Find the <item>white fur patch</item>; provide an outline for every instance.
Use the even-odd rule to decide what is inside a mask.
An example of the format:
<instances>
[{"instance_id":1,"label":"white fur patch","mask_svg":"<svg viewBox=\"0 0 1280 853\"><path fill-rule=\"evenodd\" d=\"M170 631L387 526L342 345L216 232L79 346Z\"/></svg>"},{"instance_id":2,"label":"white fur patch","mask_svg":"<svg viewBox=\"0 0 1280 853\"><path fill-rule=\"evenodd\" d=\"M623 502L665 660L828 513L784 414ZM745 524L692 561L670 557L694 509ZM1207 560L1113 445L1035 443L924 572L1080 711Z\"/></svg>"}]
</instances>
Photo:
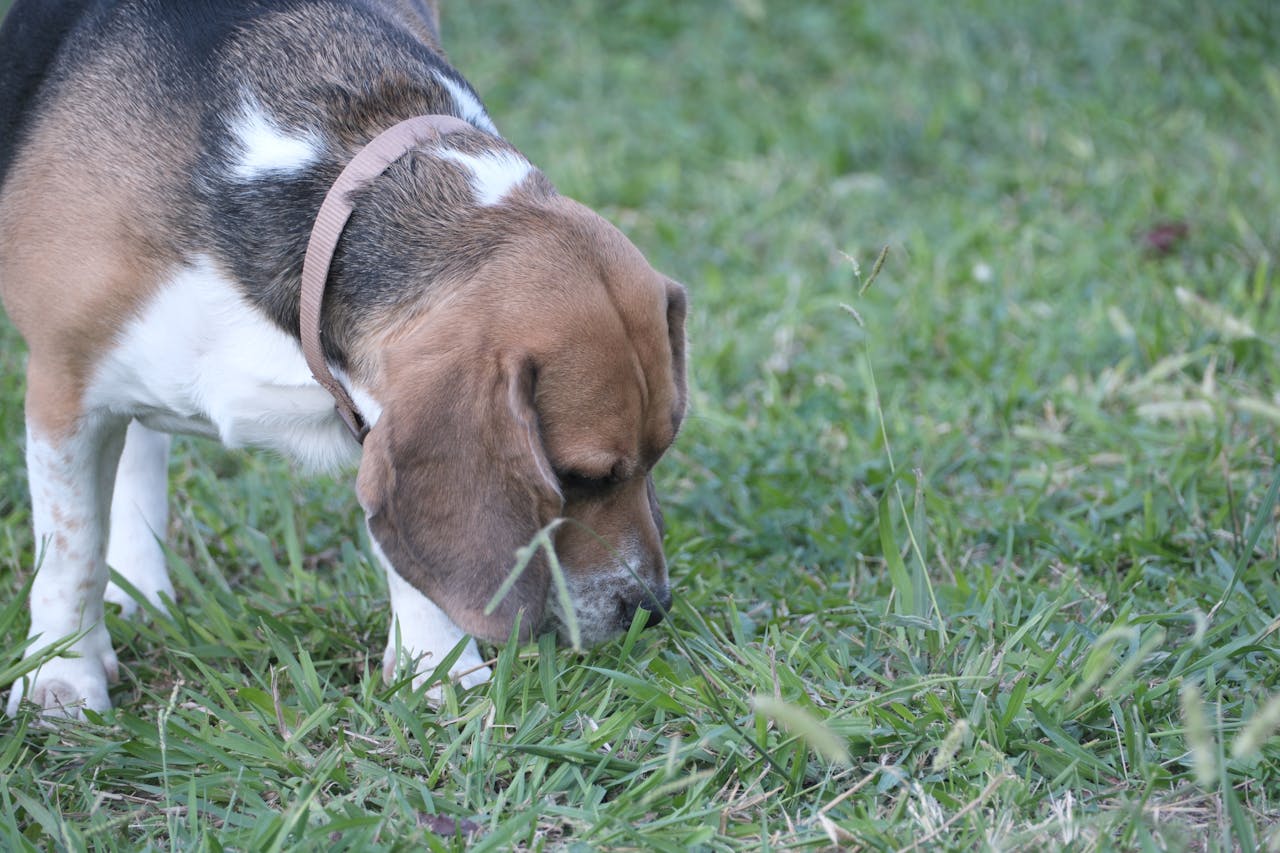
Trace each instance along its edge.
<instances>
[{"instance_id":1,"label":"white fur patch","mask_svg":"<svg viewBox=\"0 0 1280 853\"><path fill-rule=\"evenodd\" d=\"M372 549L386 571L392 615L387 647L384 653L384 678L390 681L402 660L414 666L413 687L418 688L430 676L443 658L465 639L467 645L449 672L466 688L488 681L492 673L480 657L475 640L453 623L442 609L399 575L371 536ZM439 688L432 688L427 695L430 700L438 702L441 698Z\"/></svg>"},{"instance_id":2,"label":"white fur patch","mask_svg":"<svg viewBox=\"0 0 1280 853\"><path fill-rule=\"evenodd\" d=\"M479 100L465 87L447 75L437 71L435 75L437 79L448 92L455 103L462 118L477 127L496 136L500 136L496 127L491 120Z\"/></svg>"},{"instance_id":3,"label":"white fur patch","mask_svg":"<svg viewBox=\"0 0 1280 853\"><path fill-rule=\"evenodd\" d=\"M248 100L230 129L239 149L239 156L231 170L235 177L247 181L268 174L280 175L298 172L319 159L321 147L320 140L311 132L291 135L285 131L254 100Z\"/></svg>"},{"instance_id":4,"label":"white fur patch","mask_svg":"<svg viewBox=\"0 0 1280 853\"><path fill-rule=\"evenodd\" d=\"M459 163L470 172L469 178L478 203L484 206L495 206L513 189L526 179L532 170L531 164L523 158L508 151L492 151L478 156L449 149L442 149L437 152L438 156Z\"/></svg>"},{"instance_id":5,"label":"white fur patch","mask_svg":"<svg viewBox=\"0 0 1280 853\"><path fill-rule=\"evenodd\" d=\"M153 298L142 314L125 328L116 347L100 366L86 396L86 405L132 416L153 429L195 433L218 438L227 446L260 446L272 448L312 469L330 469L356 462L360 450L335 412L333 399L311 376L298 343L271 323L244 300L234 285L208 258L200 257L179 271ZM367 417L375 420L380 410L364 390L356 388L353 393Z\"/></svg>"}]
</instances>

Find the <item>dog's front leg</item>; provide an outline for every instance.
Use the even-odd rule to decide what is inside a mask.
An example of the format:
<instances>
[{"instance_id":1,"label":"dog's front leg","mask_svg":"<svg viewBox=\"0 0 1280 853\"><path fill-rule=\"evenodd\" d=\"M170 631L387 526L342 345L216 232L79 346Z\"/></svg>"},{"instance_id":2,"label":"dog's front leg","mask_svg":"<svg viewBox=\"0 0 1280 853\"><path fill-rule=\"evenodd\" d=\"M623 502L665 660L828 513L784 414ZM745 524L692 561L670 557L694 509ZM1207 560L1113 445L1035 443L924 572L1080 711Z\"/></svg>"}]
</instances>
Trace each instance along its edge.
<instances>
[{"instance_id":1,"label":"dog's front leg","mask_svg":"<svg viewBox=\"0 0 1280 853\"><path fill-rule=\"evenodd\" d=\"M133 422L129 425L122 455L118 466L111 504L107 564L125 577L153 606L163 610L167 607L165 599L174 600L174 590L168 574L162 542L168 522L167 467L171 437ZM139 603L114 582L106 587L105 600L120 605L123 617L131 617L136 611Z\"/></svg>"},{"instance_id":2,"label":"dog's front leg","mask_svg":"<svg viewBox=\"0 0 1280 853\"><path fill-rule=\"evenodd\" d=\"M475 641L453 623L442 609L400 576L374 542L373 548L386 572L392 613L389 636L383 659L383 678L390 683L403 663L413 672L413 688L419 688L433 672L443 658L465 639L466 644L461 654L450 669L449 676L466 688L489 681L491 669L484 665ZM435 704L442 699L439 687L427 690L427 699Z\"/></svg>"},{"instance_id":3,"label":"dog's front leg","mask_svg":"<svg viewBox=\"0 0 1280 853\"><path fill-rule=\"evenodd\" d=\"M108 578L104 551L111 493L127 422L113 416L94 413L59 419L41 418L41 389L32 377L27 396L27 453L37 565L30 598L32 644L26 650L27 657L59 641L72 640L65 651L13 685L6 710L13 716L24 696L52 715L81 716L83 707L101 711L109 709L108 682L117 678L117 661L104 621L103 597Z\"/></svg>"}]
</instances>

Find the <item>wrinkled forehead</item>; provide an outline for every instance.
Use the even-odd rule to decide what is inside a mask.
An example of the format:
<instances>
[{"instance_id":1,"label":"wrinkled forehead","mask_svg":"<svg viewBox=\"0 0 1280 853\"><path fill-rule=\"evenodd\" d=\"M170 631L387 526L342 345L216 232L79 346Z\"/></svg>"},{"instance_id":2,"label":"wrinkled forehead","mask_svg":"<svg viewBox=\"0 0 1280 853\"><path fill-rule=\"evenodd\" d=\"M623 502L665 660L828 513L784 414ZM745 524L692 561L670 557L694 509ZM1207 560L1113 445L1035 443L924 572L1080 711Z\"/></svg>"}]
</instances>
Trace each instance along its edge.
<instances>
[{"instance_id":1,"label":"wrinkled forehead","mask_svg":"<svg viewBox=\"0 0 1280 853\"><path fill-rule=\"evenodd\" d=\"M575 201L560 199L542 227L529 230L504 258L503 273L516 285L512 321L526 331L526 343L537 359L536 402L544 441L551 456L573 454L584 459L626 458L647 468L675 438L680 406L668 319L669 283L617 229Z\"/></svg>"},{"instance_id":2,"label":"wrinkled forehead","mask_svg":"<svg viewBox=\"0 0 1280 853\"><path fill-rule=\"evenodd\" d=\"M672 359L665 326L665 311L654 307L646 319L624 318L616 312L604 312L592 322L578 325L540 363L535 397L544 442L552 459L602 474L622 460L630 466L650 467L675 437L675 393Z\"/></svg>"},{"instance_id":3,"label":"wrinkled forehead","mask_svg":"<svg viewBox=\"0 0 1280 853\"><path fill-rule=\"evenodd\" d=\"M544 447L555 465L595 476L629 476L636 468L648 470L671 443L675 434L676 389L666 319L665 294L655 286L620 297L601 288L554 320L559 329L554 342L539 358L535 401Z\"/></svg>"}]
</instances>

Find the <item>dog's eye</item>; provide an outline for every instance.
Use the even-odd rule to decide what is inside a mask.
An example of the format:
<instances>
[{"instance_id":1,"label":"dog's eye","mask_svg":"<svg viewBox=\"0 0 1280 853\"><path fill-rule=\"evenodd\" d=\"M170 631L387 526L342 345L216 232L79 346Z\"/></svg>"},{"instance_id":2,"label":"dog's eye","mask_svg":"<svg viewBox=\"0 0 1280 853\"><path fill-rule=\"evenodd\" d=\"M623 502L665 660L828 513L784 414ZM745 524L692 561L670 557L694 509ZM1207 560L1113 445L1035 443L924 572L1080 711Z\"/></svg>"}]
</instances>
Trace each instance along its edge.
<instances>
[{"instance_id":1,"label":"dog's eye","mask_svg":"<svg viewBox=\"0 0 1280 853\"><path fill-rule=\"evenodd\" d=\"M615 482L615 478L610 475L602 477L574 471L557 472L562 488L573 491L596 492L604 490Z\"/></svg>"}]
</instances>

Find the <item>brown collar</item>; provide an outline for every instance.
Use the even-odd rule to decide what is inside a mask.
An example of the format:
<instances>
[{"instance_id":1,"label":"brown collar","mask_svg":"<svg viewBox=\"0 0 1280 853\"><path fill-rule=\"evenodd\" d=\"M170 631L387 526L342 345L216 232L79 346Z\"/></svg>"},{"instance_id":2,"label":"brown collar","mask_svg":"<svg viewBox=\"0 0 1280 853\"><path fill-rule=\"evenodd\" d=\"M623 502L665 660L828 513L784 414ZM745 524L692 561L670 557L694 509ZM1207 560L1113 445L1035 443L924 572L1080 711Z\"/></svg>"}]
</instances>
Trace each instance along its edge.
<instances>
[{"instance_id":1,"label":"brown collar","mask_svg":"<svg viewBox=\"0 0 1280 853\"><path fill-rule=\"evenodd\" d=\"M336 245L353 210L349 195L379 175L393 162L416 146L437 141L446 133L470 130L474 127L461 119L446 115L427 115L407 119L382 132L357 153L340 174L326 195L315 220L304 259L300 298L300 340L306 362L317 382L333 396L336 410L357 441L362 443L370 428L346 389L332 373L323 354L320 326L321 308L327 279Z\"/></svg>"}]
</instances>

